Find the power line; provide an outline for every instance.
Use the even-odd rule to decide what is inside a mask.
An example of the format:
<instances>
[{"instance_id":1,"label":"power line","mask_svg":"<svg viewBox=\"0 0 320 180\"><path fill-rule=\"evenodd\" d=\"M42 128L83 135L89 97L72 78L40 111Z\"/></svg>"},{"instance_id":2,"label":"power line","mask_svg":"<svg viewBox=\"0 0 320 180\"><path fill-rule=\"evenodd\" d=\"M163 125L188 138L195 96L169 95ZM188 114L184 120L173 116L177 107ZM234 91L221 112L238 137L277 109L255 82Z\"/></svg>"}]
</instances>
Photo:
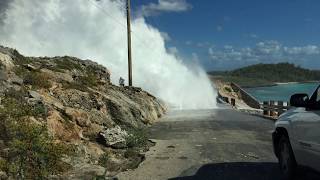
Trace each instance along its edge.
<instances>
[{"instance_id":1,"label":"power line","mask_svg":"<svg viewBox=\"0 0 320 180\"><path fill-rule=\"evenodd\" d=\"M97 3L93 1L95 0L87 0L98 9L102 11L101 12L105 14L118 24L124 28L127 29L127 26L118 20L112 15L104 9L97 4ZM131 30L132 35L141 41L136 41L138 42L146 47L150 47L151 46L147 43L135 33L136 32ZM116 1L112 1L118 4L120 6L121 6L123 5Z\"/></svg>"},{"instance_id":2,"label":"power line","mask_svg":"<svg viewBox=\"0 0 320 180\"><path fill-rule=\"evenodd\" d=\"M153 41L149 41L152 43L148 43L142 38L138 35L137 35L135 31L131 30L132 35L137 39L136 42L137 42L141 45L145 46L145 48L151 49L151 51L154 55L158 55L159 57L160 53L158 50L156 53L156 50L153 45L154 45ZM101 7L95 2L94 1L96 0L87 0L90 1L92 5L94 5L97 9L101 10L101 12L105 14L109 17L119 25L126 29L127 29L127 26L120 21L118 20L112 15L104 9ZM119 6L124 6L118 2L116 0L112 2L116 2Z\"/></svg>"},{"instance_id":3,"label":"power line","mask_svg":"<svg viewBox=\"0 0 320 180\"><path fill-rule=\"evenodd\" d=\"M122 23L115 18L110 13L106 11L97 4L91 0L87 0L98 9L102 11L102 12L108 16L115 22L121 26L124 26L122 27L126 28L126 25Z\"/></svg>"}]
</instances>

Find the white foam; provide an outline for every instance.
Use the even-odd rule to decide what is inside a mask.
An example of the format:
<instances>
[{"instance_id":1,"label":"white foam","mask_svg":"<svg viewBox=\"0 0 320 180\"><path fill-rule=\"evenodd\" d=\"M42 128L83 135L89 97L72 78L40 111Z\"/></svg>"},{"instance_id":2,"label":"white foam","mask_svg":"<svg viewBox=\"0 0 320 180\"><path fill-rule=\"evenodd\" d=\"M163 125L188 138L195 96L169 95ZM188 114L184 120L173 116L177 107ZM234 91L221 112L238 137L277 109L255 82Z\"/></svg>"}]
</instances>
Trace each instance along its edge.
<instances>
[{"instance_id":1,"label":"white foam","mask_svg":"<svg viewBox=\"0 0 320 180\"><path fill-rule=\"evenodd\" d=\"M0 44L15 48L25 55L34 56L46 56L69 55L78 57L84 59L90 59L94 60L110 69L112 74L112 82L117 83L120 76L126 78L127 76L127 70L126 19L123 2L121 3L109 0L96 1L84 0L13 0L7 9L4 24L0 29ZM216 102L215 98L216 94L204 70L198 66L188 67L179 59L174 55L169 53L165 46L165 41L158 29L147 24L144 18L140 17L132 20L133 40L133 80L134 86L139 86L159 97L170 104L181 109L195 109L216 108ZM95 3L99 8L94 5Z\"/></svg>"}]
</instances>

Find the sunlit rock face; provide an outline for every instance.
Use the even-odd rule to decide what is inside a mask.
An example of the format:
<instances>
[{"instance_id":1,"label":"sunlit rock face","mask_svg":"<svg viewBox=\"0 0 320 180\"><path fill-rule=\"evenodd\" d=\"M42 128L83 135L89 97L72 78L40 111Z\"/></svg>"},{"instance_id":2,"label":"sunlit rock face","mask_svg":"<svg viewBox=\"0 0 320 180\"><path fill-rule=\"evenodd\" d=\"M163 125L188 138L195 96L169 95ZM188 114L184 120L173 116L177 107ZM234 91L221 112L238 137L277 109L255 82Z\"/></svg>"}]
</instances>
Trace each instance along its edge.
<instances>
[{"instance_id":1,"label":"sunlit rock face","mask_svg":"<svg viewBox=\"0 0 320 180\"><path fill-rule=\"evenodd\" d=\"M51 56L64 55L75 56L84 59L91 59L108 67L111 71L111 78L114 83L121 77L127 78L127 51L125 4L121 1L113 1L109 0L97 1L85 0L81 1L73 0L22 0L13 0L8 4L0 29L0 44L18 49L21 53L31 56ZM133 42L133 84L146 90L163 100L173 107L183 109L199 109L216 108L215 98L216 94L204 70L196 65L188 66L183 63L183 60L168 52L165 46L165 41L158 29L147 24L143 17L138 17L132 20Z\"/></svg>"}]
</instances>

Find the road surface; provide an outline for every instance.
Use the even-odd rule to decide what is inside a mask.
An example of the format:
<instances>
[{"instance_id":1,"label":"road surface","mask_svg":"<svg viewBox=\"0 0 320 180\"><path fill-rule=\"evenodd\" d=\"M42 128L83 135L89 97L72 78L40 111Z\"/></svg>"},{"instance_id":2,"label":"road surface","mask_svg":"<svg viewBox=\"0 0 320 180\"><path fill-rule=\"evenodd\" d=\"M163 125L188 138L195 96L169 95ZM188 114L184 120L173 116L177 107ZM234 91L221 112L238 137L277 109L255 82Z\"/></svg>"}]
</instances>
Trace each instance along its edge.
<instances>
[{"instance_id":1,"label":"road surface","mask_svg":"<svg viewBox=\"0 0 320 180\"><path fill-rule=\"evenodd\" d=\"M162 180L166 179L177 180L210 179L219 180L275 180L280 179L280 175L277 162L272 150L272 146L271 133L273 129L273 122L262 118L241 113L231 109L224 108L213 110L181 111L172 111L159 122L154 125L150 128L151 136L156 145L149 150L146 154L146 160L136 169L121 173L118 177L121 180ZM309 179L314 179L313 175L310 175Z\"/></svg>"}]
</instances>

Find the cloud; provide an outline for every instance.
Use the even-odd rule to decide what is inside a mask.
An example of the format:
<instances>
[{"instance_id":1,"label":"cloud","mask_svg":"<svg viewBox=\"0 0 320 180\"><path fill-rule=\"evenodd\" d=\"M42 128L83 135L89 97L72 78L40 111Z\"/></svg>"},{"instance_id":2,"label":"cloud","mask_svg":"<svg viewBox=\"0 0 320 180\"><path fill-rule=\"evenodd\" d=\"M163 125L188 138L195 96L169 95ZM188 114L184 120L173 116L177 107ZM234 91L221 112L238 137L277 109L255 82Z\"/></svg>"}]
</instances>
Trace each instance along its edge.
<instances>
[{"instance_id":1,"label":"cloud","mask_svg":"<svg viewBox=\"0 0 320 180\"><path fill-rule=\"evenodd\" d=\"M161 35L164 40L168 42L169 41L171 41L171 38L168 33L164 32L160 32Z\"/></svg>"},{"instance_id":2,"label":"cloud","mask_svg":"<svg viewBox=\"0 0 320 180\"><path fill-rule=\"evenodd\" d=\"M260 38L259 37L257 34L251 33L249 34L244 35L249 38L256 39Z\"/></svg>"},{"instance_id":3,"label":"cloud","mask_svg":"<svg viewBox=\"0 0 320 180\"><path fill-rule=\"evenodd\" d=\"M320 47L315 45L297 46L289 47L284 45L277 41L271 40L269 41L264 41L258 42L255 46L251 47L241 48L236 48L232 46L228 45L218 48L214 48L210 47L208 50L208 55L211 60L215 64L216 68L221 68L226 69L235 68L239 66L242 66L259 63L269 63L288 62L297 64L305 67L312 68L320 68L320 61L319 63L315 63L315 61L319 61L320 57ZM319 66L314 66L312 64L319 64Z\"/></svg>"},{"instance_id":4,"label":"cloud","mask_svg":"<svg viewBox=\"0 0 320 180\"><path fill-rule=\"evenodd\" d=\"M206 46L206 44L201 42L198 42L196 45L196 46L201 48L202 47Z\"/></svg>"},{"instance_id":5,"label":"cloud","mask_svg":"<svg viewBox=\"0 0 320 180\"><path fill-rule=\"evenodd\" d=\"M177 47L169 47L168 50L169 53L175 55L177 57L179 55L179 51L178 51Z\"/></svg>"},{"instance_id":6,"label":"cloud","mask_svg":"<svg viewBox=\"0 0 320 180\"><path fill-rule=\"evenodd\" d=\"M270 41L265 41L257 43L255 48L254 49L257 55L273 55L277 54L282 53L283 49L282 50L282 45L277 41L272 40Z\"/></svg>"},{"instance_id":7,"label":"cloud","mask_svg":"<svg viewBox=\"0 0 320 180\"><path fill-rule=\"evenodd\" d=\"M199 64L200 63L200 59L197 53L193 52L192 55L192 59L191 59L193 63Z\"/></svg>"},{"instance_id":8,"label":"cloud","mask_svg":"<svg viewBox=\"0 0 320 180\"><path fill-rule=\"evenodd\" d=\"M250 37L255 39L260 37L259 36L255 34L249 34L249 38Z\"/></svg>"},{"instance_id":9,"label":"cloud","mask_svg":"<svg viewBox=\"0 0 320 180\"><path fill-rule=\"evenodd\" d=\"M214 55L214 51L212 47L209 47L208 52L210 56L213 56Z\"/></svg>"},{"instance_id":10,"label":"cloud","mask_svg":"<svg viewBox=\"0 0 320 180\"><path fill-rule=\"evenodd\" d=\"M189 40L190 41L186 41L185 44L188 45L192 45L193 43L193 42Z\"/></svg>"},{"instance_id":11,"label":"cloud","mask_svg":"<svg viewBox=\"0 0 320 180\"><path fill-rule=\"evenodd\" d=\"M158 0L158 2L156 3L150 3L147 5L143 5L140 10L140 14L143 16L155 16L165 12L183 12L188 10L192 8L192 5L190 4L185 0Z\"/></svg>"},{"instance_id":12,"label":"cloud","mask_svg":"<svg viewBox=\"0 0 320 180\"><path fill-rule=\"evenodd\" d=\"M1 0L0 3L0 14L2 12L7 8L10 1L11 0Z\"/></svg>"},{"instance_id":13,"label":"cloud","mask_svg":"<svg viewBox=\"0 0 320 180\"><path fill-rule=\"evenodd\" d=\"M229 50L233 51L231 50L233 50L233 46L229 45L225 45L224 48L224 49Z\"/></svg>"},{"instance_id":14,"label":"cloud","mask_svg":"<svg viewBox=\"0 0 320 180\"><path fill-rule=\"evenodd\" d=\"M212 47L215 45L209 42L199 42L187 41L186 40L185 45L189 46L193 46L194 47L203 49L204 48L208 47Z\"/></svg>"},{"instance_id":15,"label":"cloud","mask_svg":"<svg viewBox=\"0 0 320 180\"><path fill-rule=\"evenodd\" d=\"M299 47L284 47L285 52L291 55L319 55L320 53L320 48L318 46L312 45L307 45L309 46Z\"/></svg>"},{"instance_id":16,"label":"cloud","mask_svg":"<svg viewBox=\"0 0 320 180\"><path fill-rule=\"evenodd\" d=\"M7 8L10 2L10 0L0 0L0 22L1 22L5 15L5 11Z\"/></svg>"},{"instance_id":17,"label":"cloud","mask_svg":"<svg viewBox=\"0 0 320 180\"><path fill-rule=\"evenodd\" d=\"M219 32L223 31L223 26L219 25L216 27L217 32L218 31Z\"/></svg>"}]
</instances>

